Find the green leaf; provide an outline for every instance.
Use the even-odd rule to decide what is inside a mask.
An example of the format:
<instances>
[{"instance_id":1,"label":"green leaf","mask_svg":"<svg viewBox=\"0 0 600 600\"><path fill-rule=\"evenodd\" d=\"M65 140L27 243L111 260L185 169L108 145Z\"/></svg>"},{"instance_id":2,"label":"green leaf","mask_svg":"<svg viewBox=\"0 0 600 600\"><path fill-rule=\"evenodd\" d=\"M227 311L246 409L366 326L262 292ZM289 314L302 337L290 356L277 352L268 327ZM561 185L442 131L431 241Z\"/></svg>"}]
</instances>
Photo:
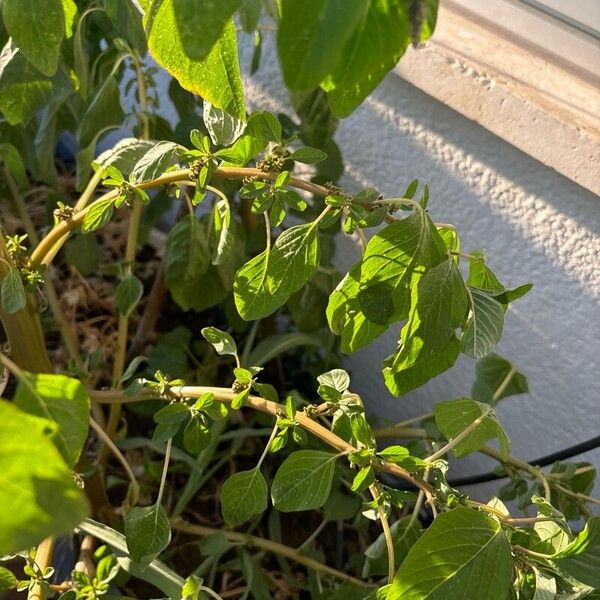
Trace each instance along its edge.
<instances>
[{"instance_id":1,"label":"green leaf","mask_svg":"<svg viewBox=\"0 0 600 600\"><path fill-rule=\"evenodd\" d=\"M61 0L45 0L42 4L36 0L2 0L2 15L8 35L12 37L15 44L31 63L46 76L52 76L57 70L61 44L65 34L65 17Z\"/></svg>"},{"instance_id":2,"label":"green leaf","mask_svg":"<svg viewBox=\"0 0 600 600\"><path fill-rule=\"evenodd\" d=\"M28 120L38 110L43 106L49 104L55 96L64 96L73 91L73 87L68 77L60 69L52 79L43 75L27 60L10 39L0 52L0 110L10 125L15 125Z\"/></svg>"},{"instance_id":3,"label":"green leaf","mask_svg":"<svg viewBox=\"0 0 600 600\"><path fill-rule=\"evenodd\" d=\"M243 120L239 119L212 105L209 101L205 101L203 108L203 121L214 144L221 146L229 146L235 142L244 132L246 124Z\"/></svg>"},{"instance_id":4,"label":"green leaf","mask_svg":"<svg viewBox=\"0 0 600 600\"><path fill-rule=\"evenodd\" d=\"M245 119L245 110L238 58L235 28L232 19L226 22L221 35L205 58L200 59L190 56L178 35L172 34L179 29L176 0L164 0L155 10L146 11L144 22L148 38L148 45L151 53L157 62L176 78L183 88L206 99L215 106L240 119ZM196 6L192 20L195 27L203 17L203 11L197 10L197 4L191 0L180 0L186 7ZM222 3L213 1L214 7ZM203 43L198 40L193 40L195 44ZM187 28L186 35L191 31Z\"/></svg>"},{"instance_id":5,"label":"green leaf","mask_svg":"<svg viewBox=\"0 0 600 600\"><path fill-rule=\"evenodd\" d=\"M115 198L105 198L97 201L91 204L83 220L81 228L82 233L86 234L95 231L103 226L111 219L113 213Z\"/></svg>"},{"instance_id":6,"label":"green leaf","mask_svg":"<svg viewBox=\"0 0 600 600\"><path fill-rule=\"evenodd\" d=\"M318 376L317 379L319 383L333 388L341 393L345 392L350 386L350 378L347 372L342 369L334 369Z\"/></svg>"},{"instance_id":7,"label":"green leaf","mask_svg":"<svg viewBox=\"0 0 600 600\"><path fill-rule=\"evenodd\" d=\"M87 102L83 110L83 114L80 118L76 134L77 140L82 148L94 144L100 134L107 130L121 126L125 117L121 103L121 96L118 84L118 71L126 55L119 55L116 59L111 70L97 87L90 94Z\"/></svg>"},{"instance_id":8,"label":"green leaf","mask_svg":"<svg viewBox=\"0 0 600 600\"><path fill-rule=\"evenodd\" d=\"M344 57L343 53L345 45L365 14L368 4L361 0L286 0L282 5L282 16L278 34L278 49L286 84L289 88L307 90L317 86L321 81Z\"/></svg>"},{"instance_id":9,"label":"green leaf","mask_svg":"<svg viewBox=\"0 0 600 600\"><path fill-rule=\"evenodd\" d=\"M535 577L535 592L533 600L555 600L557 590L556 579L553 577L547 577L536 568L532 567Z\"/></svg>"},{"instance_id":10,"label":"green leaf","mask_svg":"<svg viewBox=\"0 0 600 600\"><path fill-rule=\"evenodd\" d=\"M448 257L445 261L427 271L412 289L412 304L408 320L401 331L400 348L397 353L385 361L384 376L388 388L393 394L401 395L423 384L433 377L438 375L453 365L459 353L459 343L455 335L456 328L463 323L467 308L467 297L466 288L455 261Z\"/></svg>"},{"instance_id":11,"label":"green leaf","mask_svg":"<svg viewBox=\"0 0 600 600\"><path fill-rule=\"evenodd\" d=\"M79 529L108 544L116 556L120 567L133 576L148 582L158 588L169 598L179 600L184 580L162 562L154 560L147 566L142 568L130 558L125 538L122 534L103 524L88 518L79 525Z\"/></svg>"},{"instance_id":12,"label":"green leaf","mask_svg":"<svg viewBox=\"0 0 600 600\"><path fill-rule=\"evenodd\" d=\"M68 465L72 467L76 464L88 435L90 402L89 396L80 381L63 375L55 374L40 374L24 373L23 378L19 380L14 399L16 406L25 412L35 416L44 418L57 424L58 430L53 439L54 443Z\"/></svg>"},{"instance_id":13,"label":"green leaf","mask_svg":"<svg viewBox=\"0 0 600 600\"><path fill-rule=\"evenodd\" d=\"M277 239L271 253L267 271L267 287L271 295L277 295L284 290L289 295L302 287L314 273L318 266L320 258L318 231L315 222L294 226L283 232Z\"/></svg>"},{"instance_id":14,"label":"green leaf","mask_svg":"<svg viewBox=\"0 0 600 600\"><path fill-rule=\"evenodd\" d=\"M499 522L483 513L461 507L439 515L410 550L399 569L388 593L387 600L440 600L457 597L491 599L507 598L512 580L512 561L510 545L500 526Z\"/></svg>"},{"instance_id":15,"label":"green leaf","mask_svg":"<svg viewBox=\"0 0 600 600\"><path fill-rule=\"evenodd\" d=\"M282 512L302 511L318 508L324 505L330 493L336 460L338 455L316 450L301 450L291 453L282 464L276 474L272 484L271 493L273 505Z\"/></svg>"},{"instance_id":16,"label":"green leaf","mask_svg":"<svg viewBox=\"0 0 600 600\"><path fill-rule=\"evenodd\" d=\"M122 174L129 174L134 168L141 158L150 150L155 147L155 143L148 140L143 140L136 138L126 138L121 140L111 148L103 152L93 161L92 165L95 171L98 171L104 167L111 165L118 169Z\"/></svg>"},{"instance_id":17,"label":"green leaf","mask_svg":"<svg viewBox=\"0 0 600 600\"><path fill-rule=\"evenodd\" d=\"M167 514L163 506L158 503L151 506L132 508L125 517L125 533L128 549L132 559L142 566L146 566L154 560L169 544L171 537L170 525Z\"/></svg>"},{"instance_id":18,"label":"green leaf","mask_svg":"<svg viewBox=\"0 0 600 600\"><path fill-rule=\"evenodd\" d=\"M0 591L3 591L13 589L17 586L18 581L14 574L11 571L4 567L0 566Z\"/></svg>"},{"instance_id":19,"label":"green leaf","mask_svg":"<svg viewBox=\"0 0 600 600\"><path fill-rule=\"evenodd\" d=\"M216 352L220 355L237 355L237 347L235 342L231 335L214 327L206 327L201 330L201 332L204 338L211 344L212 344Z\"/></svg>"},{"instance_id":20,"label":"green leaf","mask_svg":"<svg viewBox=\"0 0 600 600\"><path fill-rule=\"evenodd\" d=\"M231 209L228 201L224 199L220 199L214 204L213 213L214 232L216 237L216 243L214 246L212 257L212 265L218 265L223 263L235 244L235 239L231 229Z\"/></svg>"},{"instance_id":21,"label":"green leaf","mask_svg":"<svg viewBox=\"0 0 600 600\"><path fill-rule=\"evenodd\" d=\"M529 392L528 383L526 377L521 373L506 359L494 353L491 353L479 360L476 366L476 376L471 393L472 398L479 401L493 404L503 398L514 395L525 393Z\"/></svg>"},{"instance_id":22,"label":"green leaf","mask_svg":"<svg viewBox=\"0 0 600 600\"><path fill-rule=\"evenodd\" d=\"M51 422L26 414L8 402L0 401L0 507L0 555L15 553L38 544L41 540L49 536L68 534L87 515L88 507L81 490L76 486L71 469L65 463L46 433L54 427Z\"/></svg>"},{"instance_id":23,"label":"green leaf","mask_svg":"<svg viewBox=\"0 0 600 600\"><path fill-rule=\"evenodd\" d=\"M600 588L600 517L591 517L585 527L571 543L561 551L553 555L552 559L560 569L580 582L595 588Z\"/></svg>"},{"instance_id":24,"label":"green leaf","mask_svg":"<svg viewBox=\"0 0 600 600\"><path fill-rule=\"evenodd\" d=\"M130 180L134 183L155 179L164 173L171 167L177 164L178 160L178 153L180 146L174 142L162 141L156 144L143 155L139 159L132 170Z\"/></svg>"},{"instance_id":25,"label":"green leaf","mask_svg":"<svg viewBox=\"0 0 600 600\"><path fill-rule=\"evenodd\" d=\"M268 491L267 484L259 468L255 468L248 471L237 472L227 479L223 484L220 497L223 517L229 526L234 527L240 525L256 515L260 515L267 509L268 501Z\"/></svg>"},{"instance_id":26,"label":"green leaf","mask_svg":"<svg viewBox=\"0 0 600 600\"><path fill-rule=\"evenodd\" d=\"M28 179L23 161L17 149L13 144L7 143L0 143L0 159L1 161L11 174L18 186L22 189L26 188L30 185Z\"/></svg>"},{"instance_id":27,"label":"green leaf","mask_svg":"<svg viewBox=\"0 0 600 600\"><path fill-rule=\"evenodd\" d=\"M307 164L313 164L324 161L327 157L326 153L320 150L314 148L308 147L302 147L291 154L289 158L296 161Z\"/></svg>"},{"instance_id":28,"label":"green leaf","mask_svg":"<svg viewBox=\"0 0 600 600\"><path fill-rule=\"evenodd\" d=\"M236 273L234 281L234 296L236 307L241 317L246 320L257 320L269 315L286 302L290 294L284 287L272 295L267 288L267 274L269 267L271 253L266 250L249 261Z\"/></svg>"},{"instance_id":29,"label":"green leaf","mask_svg":"<svg viewBox=\"0 0 600 600\"><path fill-rule=\"evenodd\" d=\"M373 469L370 465L365 467L361 468L354 478L351 486L351 490L358 493L361 493L374 483L375 479L375 474Z\"/></svg>"},{"instance_id":30,"label":"green leaf","mask_svg":"<svg viewBox=\"0 0 600 600\"><path fill-rule=\"evenodd\" d=\"M247 33L252 33L257 28L260 18L262 6L262 0L241 0L241 4L238 13L243 30Z\"/></svg>"},{"instance_id":31,"label":"green leaf","mask_svg":"<svg viewBox=\"0 0 600 600\"><path fill-rule=\"evenodd\" d=\"M482 358L488 354L501 338L504 321L504 310L501 304L483 291L476 288L468 288L471 301L471 314L468 321L461 339L461 349L464 354L473 358Z\"/></svg>"},{"instance_id":32,"label":"green leaf","mask_svg":"<svg viewBox=\"0 0 600 600\"><path fill-rule=\"evenodd\" d=\"M143 284L134 274L129 274L123 278L117 287L115 294L115 302L119 313L125 317L129 317L139 302L143 294Z\"/></svg>"},{"instance_id":33,"label":"green leaf","mask_svg":"<svg viewBox=\"0 0 600 600\"><path fill-rule=\"evenodd\" d=\"M454 454L458 457L462 457L478 450L490 439L498 438L501 452L504 457L508 454L510 443L506 434L498 421L496 414L489 404L485 404L466 398L457 398L457 399L439 402L435 405L434 410L436 423L439 429L447 439L451 440L472 424L476 420L480 421L475 429L453 447Z\"/></svg>"},{"instance_id":34,"label":"green leaf","mask_svg":"<svg viewBox=\"0 0 600 600\"><path fill-rule=\"evenodd\" d=\"M10 315L15 313L25 308L27 300L24 285L19 271L10 265L8 270L1 282L0 297L0 302L3 311Z\"/></svg>"},{"instance_id":35,"label":"green leaf","mask_svg":"<svg viewBox=\"0 0 600 600\"><path fill-rule=\"evenodd\" d=\"M420 523L417 519L413 519L409 516L398 520L391 525L391 530L394 548L395 563L398 567L404 560L409 550L416 542L422 534ZM388 558L386 542L384 533L381 533L374 543L367 548L364 553L366 558L362 574L364 578L387 575L388 571Z\"/></svg>"},{"instance_id":36,"label":"green leaf","mask_svg":"<svg viewBox=\"0 0 600 600\"><path fill-rule=\"evenodd\" d=\"M176 18L176 30L184 52L191 60L202 60L208 55L211 49L222 33L225 26L230 20L233 14L241 4L241 0L205 0L200 8L195 0L164 0L162 4L167 4L174 13Z\"/></svg>"},{"instance_id":37,"label":"green leaf","mask_svg":"<svg viewBox=\"0 0 600 600\"><path fill-rule=\"evenodd\" d=\"M78 269L81 274L86 277L96 272L100 266L100 248L98 242L94 236L83 235L77 232L73 237L69 239L65 245L65 259L69 265L71 265Z\"/></svg>"},{"instance_id":38,"label":"green leaf","mask_svg":"<svg viewBox=\"0 0 600 600\"><path fill-rule=\"evenodd\" d=\"M266 119L272 117L279 124L276 118L265 112L255 112L249 116L244 133L235 141L231 147L218 150L215 154L224 160L228 164L243 166L248 162L259 154L264 151L269 140L266 123ZM279 136L281 136L281 125L279 125Z\"/></svg>"},{"instance_id":39,"label":"green leaf","mask_svg":"<svg viewBox=\"0 0 600 600\"><path fill-rule=\"evenodd\" d=\"M168 288L172 291L201 278L208 268L209 264L209 258L207 254L207 244L205 228L200 220L192 215L186 215L173 228L169 234L166 244L164 261L165 267L165 281Z\"/></svg>"},{"instance_id":40,"label":"green leaf","mask_svg":"<svg viewBox=\"0 0 600 600\"><path fill-rule=\"evenodd\" d=\"M342 335L342 348L344 352L352 352L368 344L383 333L393 323L408 318L411 302L411 291L424 273L441 262L446 256L444 243L426 212L419 209L409 216L386 227L371 238L368 244L362 261L353 267L331 295L327 309L327 318L332 332Z\"/></svg>"},{"instance_id":41,"label":"green leaf","mask_svg":"<svg viewBox=\"0 0 600 600\"><path fill-rule=\"evenodd\" d=\"M340 61L321 85L328 93L328 99L334 114L339 117L347 117L372 92L403 55L412 40L413 5L402 0L374 0L368 3L368 8L343 50L344 60ZM422 42L432 34L435 25L437 9L437 0L426 0L418 10L424 11L425 19L419 37Z\"/></svg>"},{"instance_id":42,"label":"green leaf","mask_svg":"<svg viewBox=\"0 0 600 600\"><path fill-rule=\"evenodd\" d=\"M185 449L192 454L197 454L203 450L209 445L211 438L210 430L203 418L201 418L197 415L193 415L187 424L184 430L183 440Z\"/></svg>"},{"instance_id":43,"label":"green leaf","mask_svg":"<svg viewBox=\"0 0 600 600\"><path fill-rule=\"evenodd\" d=\"M296 331L296 332L281 334L273 334L261 340L252 350L248 358L248 364L258 366L262 366L274 358L286 352L300 347L321 346L321 342L316 336Z\"/></svg>"}]
</instances>

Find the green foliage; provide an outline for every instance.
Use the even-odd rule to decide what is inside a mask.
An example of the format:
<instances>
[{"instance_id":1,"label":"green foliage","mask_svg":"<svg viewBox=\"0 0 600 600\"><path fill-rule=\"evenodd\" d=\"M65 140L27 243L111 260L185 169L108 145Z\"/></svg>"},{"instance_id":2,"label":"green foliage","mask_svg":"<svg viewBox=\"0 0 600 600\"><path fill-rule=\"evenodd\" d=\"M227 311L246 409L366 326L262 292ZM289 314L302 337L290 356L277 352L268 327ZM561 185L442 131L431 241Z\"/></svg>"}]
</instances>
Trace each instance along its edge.
<instances>
[{"instance_id":1,"label":"green foliage","mask_svg":"<svg viewBox=\"0 0 600 600\"><path fill-rule=\"evenodd\" d=\"M26 413L45 419L56 424L57 428L55 433L50 436L66 463L72 468L77 462L88 434L88 424L90 405L90 400L81 382L76 379L61 375L24 373L20 379L14 399L15 405Z\"/></svg>"},{"instance_id":2,"label":"green foliage","mask_svg":"<svg viewBox=\"0 0 600 600\"><path fill-rule=\"evenodd\" d=\"M224 482L221 492L221 506L224 520L231 526L239 526L254 516L259 515L267 509L268 497L268 491L267 484L259 468L255 468L248 471L235 473Z\"/></svg>"},{"instance_id":3,"label":"green foliage","mask_svg":"<svg viewBox=\"0 0 600 600\"><path fill-rule=\"evenodd\" d=\"M508 289L491 270L482 251L463 252L458 228L434 221L439 206L435 191L413 179L395 198L384 198L374 187L349 192L335 183L343 173L343 159L333 139L339 117L350 114L394 66L409 45L428 39L435 25L438 2L391 0L140 0L52 0L44 4L3 0L0 62L1 160L9 209L19 218L46 193L47 205L20 224L28 234L3 235L0 314L12 356L0 360L15 379L2 386L13 402L0 401L0 553L19 553L26 579L18 580L0 566L0 588L52 592L53 567L37 565L35 546L45 538L79 531L107 544L94 554L95 572L75 570L60 586L62 600L87 600L107 595L112 586L146 597L151 592L134 581L140 578L172 599L214 596L223 572L244 580L244 595L267 600L274 594L324 599L467 598L595 598L598 594L599 525L587 508L597 472L589 462L558 462L546 471L509 455L510 443L494 409L500 399L528 392L527 379L511 362L491 352L501 337L508 305L530 291L531 283ZM391 327L400 329L399 347L383 364L383 378L391 393L401 397L452 367L460 353L478 360L471 398L436 399L432 415L374 430L339 356L367 347ZM250 72L258 69L265 30L276 29L277 50L295 114L246 113L237 49L236 24L256 39ZM512 516L499 498L482 505L452 487L447 454L460 458L478 451L494 456L509 479L499 496L528 512L525 519ZM364 254L346 273L334 267L337 234L359 236ZM54 161L57 136L64 132L78 142L75 171ZM177 215L165 242L149 260L149 233L165 213ZM105 132L122 126L134 133L93 159ZM166 98L157 82L161 67L173 77L167 88L176 123L159 115ZM333 566L331 544L324 541L334 528L344 536ZM67 317L45 281L47 272L71 310ZM76 482L90 495L96 516L112 526L85 519L88 507ZM116 208L128 232L116 241L120 224L96 235L114 216ZM299 177L302 165L314 165L311 181ZM418 492L392 488L393 475ZM575 536L568 523L581 519L586 526ZM383 449L378 438L392 435L399 441ZM87 291L80 298L70 286L75 279ZM184 581L166 562L193 574ZM126 239L125 257L114 256L116 247ZM435 517L430 525L422 519L424 505ZM500 452L485 445L497 438Z\"/></svg>"},{"instance_id":4,"label":"green foliage","mask_svg":"<svg viewBox=\"0 0 600 600\"><path fill-rule=\"evenodd\" d=\"M277 472L272 484L271 493L273 504L279 511L288 512L306 510L322 507L327 500L331 489L335 464L337 455L326 452L314 450L300 450L293 453L286 459Z\"/></svg>"},{"instance_id":5,"label":"green foliage","mask_svg":"<svg viewBox=\"0 0 600 600\"><path fill-rule=\"evenodd\" d=\"M168 544L171 538L171 532L167 514L163 506L157 503L147 507L136 507L130 510L125 517L125 534L127 542L127 548L132 559L144 567L148 566Z\"/></svg>"},{"instance_id":6,"label":"green foliage","mask_svg":"<svg viewBox=\"0 0 600 600\"><path fill-rule=\"evenodd\" d=\"M409 551L396 576L387 596L387 600L435 598L450 598L461 597L466 589L471 589L482 598L502 598L507 597L511 583L512 560L509 542L498 521L482 513L464 508L458 508L439 516Z\"/></svg>"},{"instance_id":7,"label":"green foliage","mask_svg":"<svg viewBox=\"0 0 600 600\"><path fill-rule=\"evenodd\" d=\"M45 536L67 534L86 516L88 508L81 491L76 485L69 468L48 435L56 432L57 427L54 422L27 414L5 401L0 401L0 477L2 484L0 488L0 555L18 552L40 542Z\"/></svg>"}]
</instances>

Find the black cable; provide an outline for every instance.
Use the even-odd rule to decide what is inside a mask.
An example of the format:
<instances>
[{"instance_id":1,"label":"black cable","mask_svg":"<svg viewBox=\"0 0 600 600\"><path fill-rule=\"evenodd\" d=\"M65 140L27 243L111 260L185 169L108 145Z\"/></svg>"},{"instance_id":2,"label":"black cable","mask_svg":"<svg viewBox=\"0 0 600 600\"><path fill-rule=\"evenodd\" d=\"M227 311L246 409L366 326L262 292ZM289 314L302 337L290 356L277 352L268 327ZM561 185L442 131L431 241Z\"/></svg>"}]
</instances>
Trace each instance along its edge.
<instances>
[{"instance_id":1,"label":"black cable","mask_svg":"<svg viewBox=\"0 0 600 600\"><path fill-rule=\"evenodd\" d=\"M557 461L568 459L586 452L600 447L600 435L588 440L529 462L534 466L543 467L552 464ZM463 477L452 480L448 482L450 486L454 487L467 486L506 478L508 475L489 472L481 474Z\"/></svg>"}]
</instances>

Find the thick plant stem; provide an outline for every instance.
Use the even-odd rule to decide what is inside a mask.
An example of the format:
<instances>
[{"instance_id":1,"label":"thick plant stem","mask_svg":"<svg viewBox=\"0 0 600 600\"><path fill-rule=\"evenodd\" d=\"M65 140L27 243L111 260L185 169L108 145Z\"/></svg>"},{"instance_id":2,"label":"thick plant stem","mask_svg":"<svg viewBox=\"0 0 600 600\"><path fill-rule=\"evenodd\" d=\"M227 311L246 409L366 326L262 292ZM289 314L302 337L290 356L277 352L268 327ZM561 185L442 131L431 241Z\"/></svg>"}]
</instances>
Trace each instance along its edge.
<instances>
[{"instance_id":1,"label":"thick plant stem","mask_svg":"<svg viewBox=\"0 0 600 600\"><path fill-rule=\"evenodd\" d=\"M42 541L37 548L35 562L42 571L47 567L51 566L55 543L54 537L49 537ZM36 584L31 589L28 594L28 600L46 600L46 595L42 587Z\"/></svg>"},{"instance_id":2,"label":"thick plant stem","mask_svg":"<svg viewBox=\"0 0 600 600\"><path fill-rule=\"evenodd\" d=\"M349 582L361 587L372 587L363 581L341 572L320 562L302 554L297 549L263 538L247 534L202 526L190 524L182 520L178 519L172 522L172 528L175 530L204 537L218 533L222 534L230 541L265 550L285 557L309 568L317 572L339 580Z\"/></svg>"},{"instance_id":3,"label":"thick plant stem","mask_svg":"<svg viewBox=\"0 0 600 600\"><path fill-rule=\"evenodd\" d=\"M37 304L32 294L26 293L26 304L24 308L9 315L0 305L0 317L10 346L12 359L21 369L35 373L46 373L54 371L46 349ZM0 232L0 279L4 278L12 262L4 242L4 237Z\"/></svg>"},{"instance_id":4,"label":"thick plant stem","mask_svg":"<svg viewBox=\"0 0 600 600\"><path fill-rule=\"evenodd\" d=\"M297 411L294 418L297 424L317 437L339 452L345 454L356 453L358 449L335 434L302 411ZM183 398L196 398L207 392L214 394L215 399L222 402L230 403L236 395L231 389L217 387L199 386L175 386L171 388L171 393ZM418 488L423 490L428 498L432 496L434 489L431 485L399 466L382 460L375 468L408 481ZM97 391L89 390L90 396L100 403L108 403L108 404L146 400L152 398L156 398L156 394L151 392L143 392L134 398L125 397L122 391L116 390ZM245 401L245 406L279 417L285 417L285 408L279 404L251 394Z\"/></svg>"}]
</instances>

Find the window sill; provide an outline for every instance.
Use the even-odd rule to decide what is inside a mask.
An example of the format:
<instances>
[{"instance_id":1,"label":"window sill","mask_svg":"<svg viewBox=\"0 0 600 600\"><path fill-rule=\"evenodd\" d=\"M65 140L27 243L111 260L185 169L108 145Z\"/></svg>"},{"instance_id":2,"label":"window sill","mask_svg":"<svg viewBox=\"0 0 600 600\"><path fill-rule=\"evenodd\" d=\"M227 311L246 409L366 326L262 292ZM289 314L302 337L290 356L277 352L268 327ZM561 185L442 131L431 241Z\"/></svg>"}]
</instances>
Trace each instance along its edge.
<instances>
[{"instance_id":1,"label":"window sill","mask_svg":"<svg viewBox=\"0 0 600 600\"><path fill-rule=\"evenodd\" d=\"M600 90L593 80L574 75L542 52L519 44L500 31L487 28L450 1L440 7L435 35L422 48L409 50L396 68L396 73L417 87L531 156L596 194L600 196Z\"/></svg>"}]
</instances>

